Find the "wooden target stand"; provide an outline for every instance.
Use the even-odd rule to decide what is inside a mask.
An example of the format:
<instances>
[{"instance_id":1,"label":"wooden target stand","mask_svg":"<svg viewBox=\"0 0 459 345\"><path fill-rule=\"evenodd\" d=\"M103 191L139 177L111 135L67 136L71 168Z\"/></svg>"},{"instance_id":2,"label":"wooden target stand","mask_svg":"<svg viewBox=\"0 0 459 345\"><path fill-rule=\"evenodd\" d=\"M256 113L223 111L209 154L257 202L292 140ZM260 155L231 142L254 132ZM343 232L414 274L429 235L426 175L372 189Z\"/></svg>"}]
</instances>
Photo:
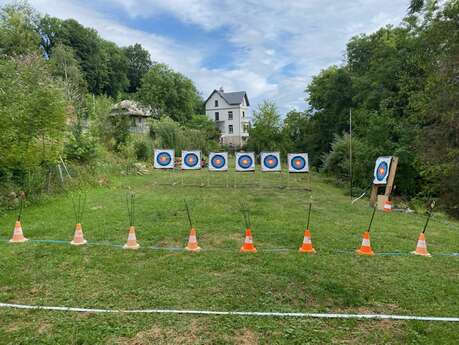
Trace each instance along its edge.
<instances>
[{"instance_id":1,"label":"wooden target stand","mask_svg":"<svg viewBox=\"0 0 459 345\"><path fill-rule=\"evenodd\" d=\"M209 171L208 169L206 176L200 176L199 183L188 183L186 176L187 174L187 169L182 169L179 167L173 167L175 168L160 169L164 175L167 175L167 182L160 182L155 184L160 185L164 185L188 187L215 188L233 188L235 189L247 187L265 189L281 189L294 190L311 191L310 185L310 174L306 173L307 177L303 179L304 173L293 173L281 171L244 171L231 172L229 171ZM278 175L279 179L279 184L271 185L263 178L263 174L270 175ZM238 183L237 178L238 175L243 176L253 176L254 183L240 182ZM211 175L215 176L220 175L224 175L225 179L224 183L215 183L212 179ZM291 179L293 179L301 184L305 181L305 186L292 185ZM290 177L290 173L295 176Z\"/></svg>"},{"instance_id":2,"label":"wooden target stand","mask_svg":"<svg viewBox=\"0 0 459 345\"><path fill-rule=\"evenodd\" d=\"M370 206L373 207L377 204L379 210L384 210L384 205L385 201L389 199L391 195L393 189L396 172L398 166L399 158L393 155L392 159L386 185L379 185L373 183L370 198ZM383 195L379 195L379 188L385 186L385 191Z\"/></svg>"}]
</instances>

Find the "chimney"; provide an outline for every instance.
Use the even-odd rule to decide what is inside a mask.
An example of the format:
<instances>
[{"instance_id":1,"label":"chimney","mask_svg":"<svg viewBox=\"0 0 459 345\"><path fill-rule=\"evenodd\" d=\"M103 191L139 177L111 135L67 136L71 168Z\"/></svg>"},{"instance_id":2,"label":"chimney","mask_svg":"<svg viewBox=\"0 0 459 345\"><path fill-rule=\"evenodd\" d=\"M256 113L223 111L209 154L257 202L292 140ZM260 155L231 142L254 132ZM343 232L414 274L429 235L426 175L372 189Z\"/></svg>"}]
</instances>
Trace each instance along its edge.
<instances>
[{"instance_id":1,"label":"chimney","mask_svg":"<svg viewBox=\"0 0 459 345\"><path fill-rule=\"evenodd\" d=\"M219 90L221 93L225 93L224 92L223 86L220 86Z\"/></svg>"}]
</instances>

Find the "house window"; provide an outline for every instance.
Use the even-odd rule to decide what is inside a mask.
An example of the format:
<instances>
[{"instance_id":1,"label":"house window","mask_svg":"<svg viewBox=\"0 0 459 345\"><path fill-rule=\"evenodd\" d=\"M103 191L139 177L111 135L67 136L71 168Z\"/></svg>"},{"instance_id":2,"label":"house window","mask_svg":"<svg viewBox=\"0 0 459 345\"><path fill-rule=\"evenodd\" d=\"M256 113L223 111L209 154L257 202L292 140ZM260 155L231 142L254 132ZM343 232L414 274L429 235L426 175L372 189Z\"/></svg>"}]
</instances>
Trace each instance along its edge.
<instances>
[{"instance_id":1,"label":"house window","mask_svg":"<svg viewBox=\"0 0 459 345\"><path fill-rule=\"evenodd\" d=\"M230 134L234 133L233 132L233 125L229 125L228 128L229 135Z\"/></svg>"},{"instance_id":2,"label":"house window","mask_svg":"<svg viewBox=\"0 0 459 345\"><path fill-rule=\"evenodd\" d=\"M228 111L228 120L233 120L233 112L232 111Z\"/></svg>"},{"instance_id":3,"label":"house window","mask_svg":"<svg viewBox=\"0 0 459 345\"><path fill-rule=\"evenodd\" d=\"M245 118L245 111L243 111L242 114L243 114L243 118Z\"/></svg>"},{"instance_id":4,"label":"house window","mask_svg":"<svg viewBox=\"0 0 459 345\"><path fill-rule=\"evenodd\" d=\"M244 134L245 133L247 133L249 128L249 125L248 124L244 124L243 127Z\"/></svg>"},{"instance_id":5,"label":"house window","mask_svg":"<svg viewBox=\"0 0 459 345\"><path fill-rule=\"evenodd\" d=\"M215 121L219 121L219 112L215 112Z\"/></svg>"},{"instance_id":6,"label":"house window","mask_svg":"<svg viewBox=\"0 0 459 345\"><path fill-rule=\"evenodd\" d=\"M218 100L215 100L214 103L215 107L218 107Z\"/></svg>"}]
</instances>

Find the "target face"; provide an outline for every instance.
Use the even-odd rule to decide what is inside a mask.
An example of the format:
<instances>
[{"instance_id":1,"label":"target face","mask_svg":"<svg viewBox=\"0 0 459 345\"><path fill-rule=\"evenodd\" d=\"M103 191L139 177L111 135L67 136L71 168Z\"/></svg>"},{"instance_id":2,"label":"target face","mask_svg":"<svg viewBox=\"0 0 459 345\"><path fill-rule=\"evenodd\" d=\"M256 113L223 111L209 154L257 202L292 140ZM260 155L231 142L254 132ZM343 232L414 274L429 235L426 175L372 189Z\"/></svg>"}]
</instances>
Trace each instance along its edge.
<instances>
[{"instance_id":1,"label":"target face","mask_svg":"<svg viewBox=\"0 0 459 345\"><path fill-rule=\"evenodd\" d=\"M288 158L289 172L296 172L298 173L309 172L308 154L306 153L295 153L293 154L288 154Z\"/></svg>"},{"instance_id":2,"label":"target face","mask_svg":"<svg viewBox=\"0 0 459 345\"><path fill-rule=\"evenodd\" d=\"M261 165L262 171L281 171L280 156L279 152L262 152L261 155Z\"/></svg>"},{"instance_id":3,"label":"target face","mask_svg":"<svg viewBox=\"0 0 459 345\"><path fill-rule=\"evenodd\" d=\"M228 170L228 164L227 166L228 157L228 153L226 152L223 152L219 153L210 153L209 156L209 164L208 166L209 170L218 171L224 171Z\"/></svg>"},{"instance_id":4,"label":"target face","mask_svg":"<svg viewBox=\"0 0 459 345\"><path fill-rule=\"evenodd\" d=\"M374 173L374 179L373 183L376 184L386 184L389 173L392 157L379 157L376 161Z\"/></svg>"},{"instance_id":5,"label":"target face","mask_svg":"<svg viewBox=\"0 0 459 345\"><path fill-rule=\"evenodd\" d=\"M154 150L154 167L158 169L169 169L174 167L174 156L175 158L174 150L161 150L158 149Z\"/></svg>"},{"instance_id":6,"label":"target face","mask_svg":"<svg viewBox=\"0 0 459 345\"><path fill-rule=\"evenodd\" d=\"M200 169L201 167L201 152L199 151L182 151L182 169L189 170L193 170Z\"/></svg>"},{"instance_id":7,"label":"target face","mask_svg":"<svg viewBox=\"0 0 459 345\"><path fill-rule=\"evenodd\" d=\"M252 152L248 153L236 153L236 171L251 171L255 170L255 159L254 154L255 153Z\"/></svg>"}]
</instances>

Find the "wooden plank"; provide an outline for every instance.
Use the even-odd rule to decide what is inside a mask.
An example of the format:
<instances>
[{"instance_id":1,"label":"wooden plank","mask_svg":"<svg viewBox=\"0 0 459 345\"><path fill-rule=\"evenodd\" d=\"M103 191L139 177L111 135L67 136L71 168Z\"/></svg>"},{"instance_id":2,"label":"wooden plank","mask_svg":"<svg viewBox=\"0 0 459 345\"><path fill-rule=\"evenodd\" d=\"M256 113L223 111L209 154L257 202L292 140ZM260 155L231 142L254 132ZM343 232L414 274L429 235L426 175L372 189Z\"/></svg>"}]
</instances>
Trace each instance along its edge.
<instances>
[{"instance_id":1,"label":"wooden plank","mask_svg":"<svg viewBox=\"0 0 459 345\"><path fill-rule=\"evenodd\" d=\"M394 156L392 159L388 178L384 195L388 197L391 195L393 188L396 172L399 160L399 158Z\"/></svg>"}]
</instances>

